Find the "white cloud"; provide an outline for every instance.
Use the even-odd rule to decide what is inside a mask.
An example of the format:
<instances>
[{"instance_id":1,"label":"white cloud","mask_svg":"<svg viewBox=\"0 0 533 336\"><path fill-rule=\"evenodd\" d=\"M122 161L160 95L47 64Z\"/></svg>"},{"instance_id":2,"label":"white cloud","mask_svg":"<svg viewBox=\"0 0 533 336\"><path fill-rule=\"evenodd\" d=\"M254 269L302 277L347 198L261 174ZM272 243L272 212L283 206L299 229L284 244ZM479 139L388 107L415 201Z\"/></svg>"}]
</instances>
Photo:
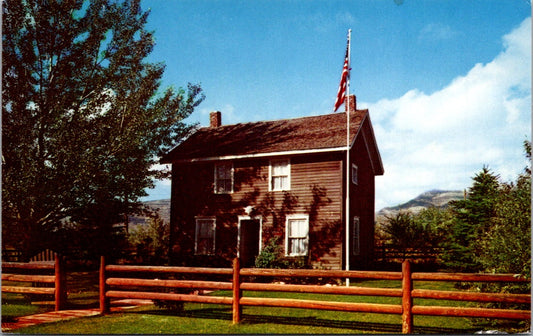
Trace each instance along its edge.
<instances>
[{"instance_id":1,"label":"white cloud","mask_svg":"<svg viewBox=\"0 0 533 336\"><path fill-rule=\"evenodd\" d=\"M527 18L519 27L503 37L503 50L489 63L475 65L466 75L457 77L447 86L429 95L413 88L397 99L384 99L375 103L365 104L370 111L385 168L385 175L377 178L376 209L401 203L429 189L462 189L471 185L471 178L486 164L505 180L513 180L525 165L522 143L531 134L531 19Z\"/></svg>"}]
</instances>

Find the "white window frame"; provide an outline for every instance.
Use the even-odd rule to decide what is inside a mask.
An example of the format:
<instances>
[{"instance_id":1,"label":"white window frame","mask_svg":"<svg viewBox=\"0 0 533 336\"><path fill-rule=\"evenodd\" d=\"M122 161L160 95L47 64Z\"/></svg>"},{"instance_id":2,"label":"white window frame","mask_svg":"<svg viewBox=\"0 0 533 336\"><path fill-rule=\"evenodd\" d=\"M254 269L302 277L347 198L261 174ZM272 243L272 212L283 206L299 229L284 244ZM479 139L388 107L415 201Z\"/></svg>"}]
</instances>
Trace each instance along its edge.
<instances>
[{"instance_id":1,"label":"white window frame","mask_svg":"<svg viewBox=\"0 0 533 336\"><path fill-rule=\"evenodd\" d=\"M309 232L310 228L309 223L309 215L305 214L297 214L293 215L286 215L285 236L285 256L289 257L306 256L309 254ZM298 237L289 237L289 223L294 220L304 220L307 225L307 233L305 237L302 236ZM289 248L289 239L301 239L305 239L306 244L306 248L305 252L301 253L290 253Z\"/></svg>"},{"instance_id":2,"label":"white window frame","mask_svg":"<svg viewBox=\"0 0 533 336\"><path fill-rule=\"evenodd\" d=\"M230 194L234 192L234 166L233 162L221 162L219 163L215 163L214 168L214 193L217 194ZM218 188L218 168L223 166L230 166L230 172L231 186L229 191L219 191Z\"/></svg>"},{"instance_id":3,"label":"white window frame","mask_svg":"<svg viewBox=\"0 0 533 336\"><path fill-rule=\"evenodd\" d=\"M282 158L278 159L271 159L269 162L269 191L287 191L291 190L291 163L290 158ZM287 175L274 175L273 172L273 167L276 163L280 163L278 162L286 162L287 164ZM287 185L284 187L277 189L274 188L273 179L279 176L287 176Z\"/></svg>"},{"instance_id":4,"label":"white window frame","mask_svg":"<svg viewBox=\"0 0 533 336\"><path fill-rule=\"evenodd\" d=\"M216 239L216 217L195 217L195 255L214 255L215 253L216 245L215 247ZM212 239L213 239L211 251L207 251L207 253L202 253L198 251L199 230L200 226L199 223L202 221L211 221L212 223L212 235L213 235Z\"/></svg>"},{"instance_id":5,"label":"white window frame","mask_svg":"<svg viewBox=\"0 0 533 336\"><path fill-rule=\"evenodd\" d=\"M357 185L358 183L358 166L352 163L351 172L351 180L353 184Z\"/></svg>"},{"instance_id":6,"label":"white window frame","mask_svg":"<svg viewBox=\"0 0 533 336\"><path fill-rule=\"evenodd\" d=\"M353 218L352 233L352 255L356 256L360 254L360 219L358 216L354 216Z\"/></svg>"}]
</instances>

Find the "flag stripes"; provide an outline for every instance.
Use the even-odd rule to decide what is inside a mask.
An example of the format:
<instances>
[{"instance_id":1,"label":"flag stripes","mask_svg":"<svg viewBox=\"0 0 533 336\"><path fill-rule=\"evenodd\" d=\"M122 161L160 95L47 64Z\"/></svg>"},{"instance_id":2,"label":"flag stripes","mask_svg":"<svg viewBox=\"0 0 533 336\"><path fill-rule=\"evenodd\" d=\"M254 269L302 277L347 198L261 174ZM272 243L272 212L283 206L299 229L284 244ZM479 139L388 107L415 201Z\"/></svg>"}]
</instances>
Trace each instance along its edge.
<instances>
[{"instance_id":1,"label":"flag stripes","mask_svg":"<svg viewBox=\"0 0 533 336\"><path fill-rule=\"evenodd\" d=\"M334 106L334 112L344 103L346 96L347 80L348 82L349 76L349 39L346 50L345 60L342 73L336 100Z\"/></svg>"}]
</instances>

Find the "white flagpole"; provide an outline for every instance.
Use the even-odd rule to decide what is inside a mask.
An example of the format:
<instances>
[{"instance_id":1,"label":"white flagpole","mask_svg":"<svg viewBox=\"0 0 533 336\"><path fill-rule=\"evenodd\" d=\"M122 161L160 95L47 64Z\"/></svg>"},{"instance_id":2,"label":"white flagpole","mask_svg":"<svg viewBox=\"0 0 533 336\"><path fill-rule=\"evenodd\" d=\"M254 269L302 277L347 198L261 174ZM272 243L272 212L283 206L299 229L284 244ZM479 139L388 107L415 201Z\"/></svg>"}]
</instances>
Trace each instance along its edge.
<instances>
[{"instance_id":1,"label":"white flagpole","mask_svg":"<svg viewBox=\"0 0 533 336\"><path fill-rule=\"evenodd\" d=\"M351 63L350 58L351 29L348 29L348 73L346 89L345 105L347 122L346 123L347 127L346 148L346 191L345 232L345 255L346 263L345 268L348 272L350 269L350 201L350 104L349 88L350 86L350 67ZM346 286L349 287L350 285L350 279L346 277Z\"/></svg>"}]
</instances>

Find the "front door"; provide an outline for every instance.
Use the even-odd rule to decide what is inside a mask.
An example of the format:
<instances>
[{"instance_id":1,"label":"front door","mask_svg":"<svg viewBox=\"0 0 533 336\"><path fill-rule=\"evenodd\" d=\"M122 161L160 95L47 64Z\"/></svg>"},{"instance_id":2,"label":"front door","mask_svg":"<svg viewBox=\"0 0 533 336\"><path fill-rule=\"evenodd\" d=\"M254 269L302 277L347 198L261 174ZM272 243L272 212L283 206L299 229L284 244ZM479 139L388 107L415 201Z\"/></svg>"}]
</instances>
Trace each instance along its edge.
<instances>
[{"instance_id":1,"label":"front door","mask_svg":"<svg viewBox=\"0 0 533 336\"><path fill-rule=\"evenodd\" d=\"M255 259L259 253L260 231L260 219L240 219L240 228L239 253L241 265L243 267L250 267L255 265Z\"/></svg>"}]
</instances>

